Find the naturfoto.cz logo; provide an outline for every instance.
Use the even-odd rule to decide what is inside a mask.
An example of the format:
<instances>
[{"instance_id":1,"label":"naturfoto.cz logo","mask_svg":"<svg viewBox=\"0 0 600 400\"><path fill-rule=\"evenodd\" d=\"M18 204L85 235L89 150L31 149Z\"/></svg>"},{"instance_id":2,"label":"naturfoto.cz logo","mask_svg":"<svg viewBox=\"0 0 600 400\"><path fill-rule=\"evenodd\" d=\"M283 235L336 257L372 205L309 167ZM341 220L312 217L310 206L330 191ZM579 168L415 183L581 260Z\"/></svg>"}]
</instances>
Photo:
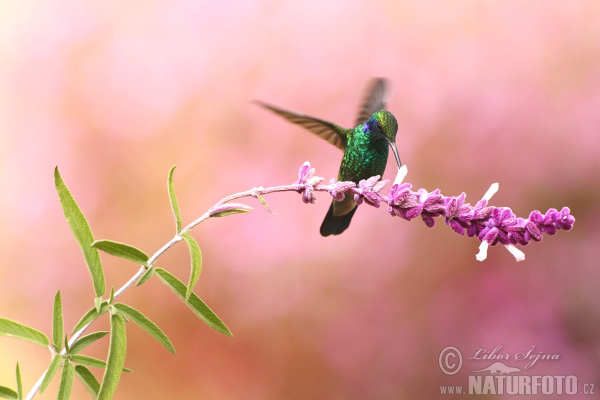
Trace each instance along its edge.
<instances>
[{"instance_id":1,"label":"naturfoto.cz logo","mask_svg":"<svg viewBox=\"0 0 600 400\"><path fill-rule=\"evenodd\" d=\"M491 350L483 348L474 348L473 355L468 358L469 370L472 374L468 376L468 386L466 391L461 385L440 385L440 394L507 395L554 395L594 394L594 383L583 383L580 388L576 375L531 375L526 372L539 362L555 362L561 359L559 354L551 354L536 350L536 346L532 346L528 351L511 354L502 351L502 346L500 345ZM441 350L439 357L439 366L442 372L447 375L455 375L461 370L464 361L462 354L459 349L453 346L449 346Z\"/></svg>"}]
</instances>

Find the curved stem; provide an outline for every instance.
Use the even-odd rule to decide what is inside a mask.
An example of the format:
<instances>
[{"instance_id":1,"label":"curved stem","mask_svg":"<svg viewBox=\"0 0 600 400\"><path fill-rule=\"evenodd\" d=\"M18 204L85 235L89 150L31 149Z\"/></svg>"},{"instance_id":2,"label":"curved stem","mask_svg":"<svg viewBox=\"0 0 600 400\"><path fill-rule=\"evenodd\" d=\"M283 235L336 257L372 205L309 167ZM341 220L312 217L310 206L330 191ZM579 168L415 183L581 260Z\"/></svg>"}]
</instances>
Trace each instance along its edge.
<instances>
[{"instance_id":1,"label":"curved stem","mask_svg":"<svg viewBox=\"0 0 600 400\"><path fill-rule=\"evenodd\" d=\"M291 191L298 191L299 185L293 183L292 185L269 187L271 188L254 188L250 190L230 195L220 200L205 213L187 226L178 234L163 246L148 259L147 266L143 265L128 281L115 292L114 297L115 299L121 295L138 281L147 269L153 266L157 259L165 252L176 243L182 240L182 235L190 231L196 226L211 216L211 211L223 204L233 200L245 197L256 197L259 195L276 192ZM39 390L47 372L47 369L35 383L28 394L25 399L30 400L36 395ZM89 322L73 335L69 341L70 348L95 321L99 316ZM328 186L316 186L315 191L323 191L327 190ZM62 355L66 355L66 350L64 346L60 353Z\"/></svg>"}]
</instances>

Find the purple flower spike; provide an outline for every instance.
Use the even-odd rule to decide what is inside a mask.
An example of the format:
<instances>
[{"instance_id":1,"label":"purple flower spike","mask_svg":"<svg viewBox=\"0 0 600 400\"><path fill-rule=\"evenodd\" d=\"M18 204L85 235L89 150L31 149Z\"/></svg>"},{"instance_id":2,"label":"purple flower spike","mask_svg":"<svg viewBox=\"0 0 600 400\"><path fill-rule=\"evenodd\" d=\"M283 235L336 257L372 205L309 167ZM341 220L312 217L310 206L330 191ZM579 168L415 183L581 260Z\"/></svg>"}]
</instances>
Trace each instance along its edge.
<instances>
[{"instance_id":1,"label":"purple flower spike","mask_svg":"<svg viewBox=\"0 0 600 400\"><path fill-rule=\"evenodd\" d=\"M419 216L428 227L435 227L435 218L444 217L445 223L456 233L470 237L477 237L481 242L476 258L481 261L486 258L489 246L504 245L517 261L525 260L525 254L514 245L526 245L532 241L541 241L544 233L553 235L559 230L571 230L575 221L567 206L558 211L553 208L543 214L537 210L530 213L527 219L516 217L511 208L488 206L489 200L498 189L498 183L493 183L480 201L474 206L464 202L467 194L463 193L459 196L446 197L441 194L439 189L429 192L423 188L414 193L409 183L396 183L391 186L388 197L379 194L388 181L380 181L378 175L359 182L358 187L352 182L338 182L333 179L326 185L320 185L323 179L313 176L315 171L307 161L300 169L299 178L292 187L301 194L305 203L315 203L314 191L328 191L335 200L342 201L347 193L352 193L357 204L365 203L378 208L382 202L388 203L388 212L393 216L398 216L409 221Z\"/></svg>"}]
</instances>

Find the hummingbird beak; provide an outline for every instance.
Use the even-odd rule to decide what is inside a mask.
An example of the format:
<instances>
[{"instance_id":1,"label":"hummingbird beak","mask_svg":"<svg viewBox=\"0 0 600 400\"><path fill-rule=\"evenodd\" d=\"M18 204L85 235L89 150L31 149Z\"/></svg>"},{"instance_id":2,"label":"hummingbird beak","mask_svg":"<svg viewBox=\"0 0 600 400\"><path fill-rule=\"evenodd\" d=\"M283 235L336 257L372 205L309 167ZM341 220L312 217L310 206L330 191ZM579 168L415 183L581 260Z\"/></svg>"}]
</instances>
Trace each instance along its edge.
<instances>
[{"instance_id":1,"label":"hummingbird beak","mask_svg":"<svg viewBox=\"0 0 600 400\"><path fill-rule=\"evenodd\" d=\"M393 152L397 162L398 166L398 168L401 168L402 165L395 142L391 141L390 140L389 144Z\"/></svg>"}]
</instances>

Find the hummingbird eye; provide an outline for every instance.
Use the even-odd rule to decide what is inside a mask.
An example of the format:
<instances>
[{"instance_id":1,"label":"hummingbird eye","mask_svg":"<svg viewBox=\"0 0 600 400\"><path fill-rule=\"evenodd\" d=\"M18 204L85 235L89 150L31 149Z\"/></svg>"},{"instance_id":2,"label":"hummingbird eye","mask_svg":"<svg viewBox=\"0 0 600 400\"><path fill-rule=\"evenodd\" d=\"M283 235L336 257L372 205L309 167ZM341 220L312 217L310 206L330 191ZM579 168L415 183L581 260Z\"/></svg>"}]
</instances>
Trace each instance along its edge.
<instances>
[{"instance_id":1,"label":"hummingbird eye","mask_svg":"<svg viewBox=\"0 0 600 400\"><path fill-rule=\"evenodd\" d=\"M377 122L376 126L379 131L382 132L383 132L382 124L379 122Z\"/></svg>"}]
</instances>

